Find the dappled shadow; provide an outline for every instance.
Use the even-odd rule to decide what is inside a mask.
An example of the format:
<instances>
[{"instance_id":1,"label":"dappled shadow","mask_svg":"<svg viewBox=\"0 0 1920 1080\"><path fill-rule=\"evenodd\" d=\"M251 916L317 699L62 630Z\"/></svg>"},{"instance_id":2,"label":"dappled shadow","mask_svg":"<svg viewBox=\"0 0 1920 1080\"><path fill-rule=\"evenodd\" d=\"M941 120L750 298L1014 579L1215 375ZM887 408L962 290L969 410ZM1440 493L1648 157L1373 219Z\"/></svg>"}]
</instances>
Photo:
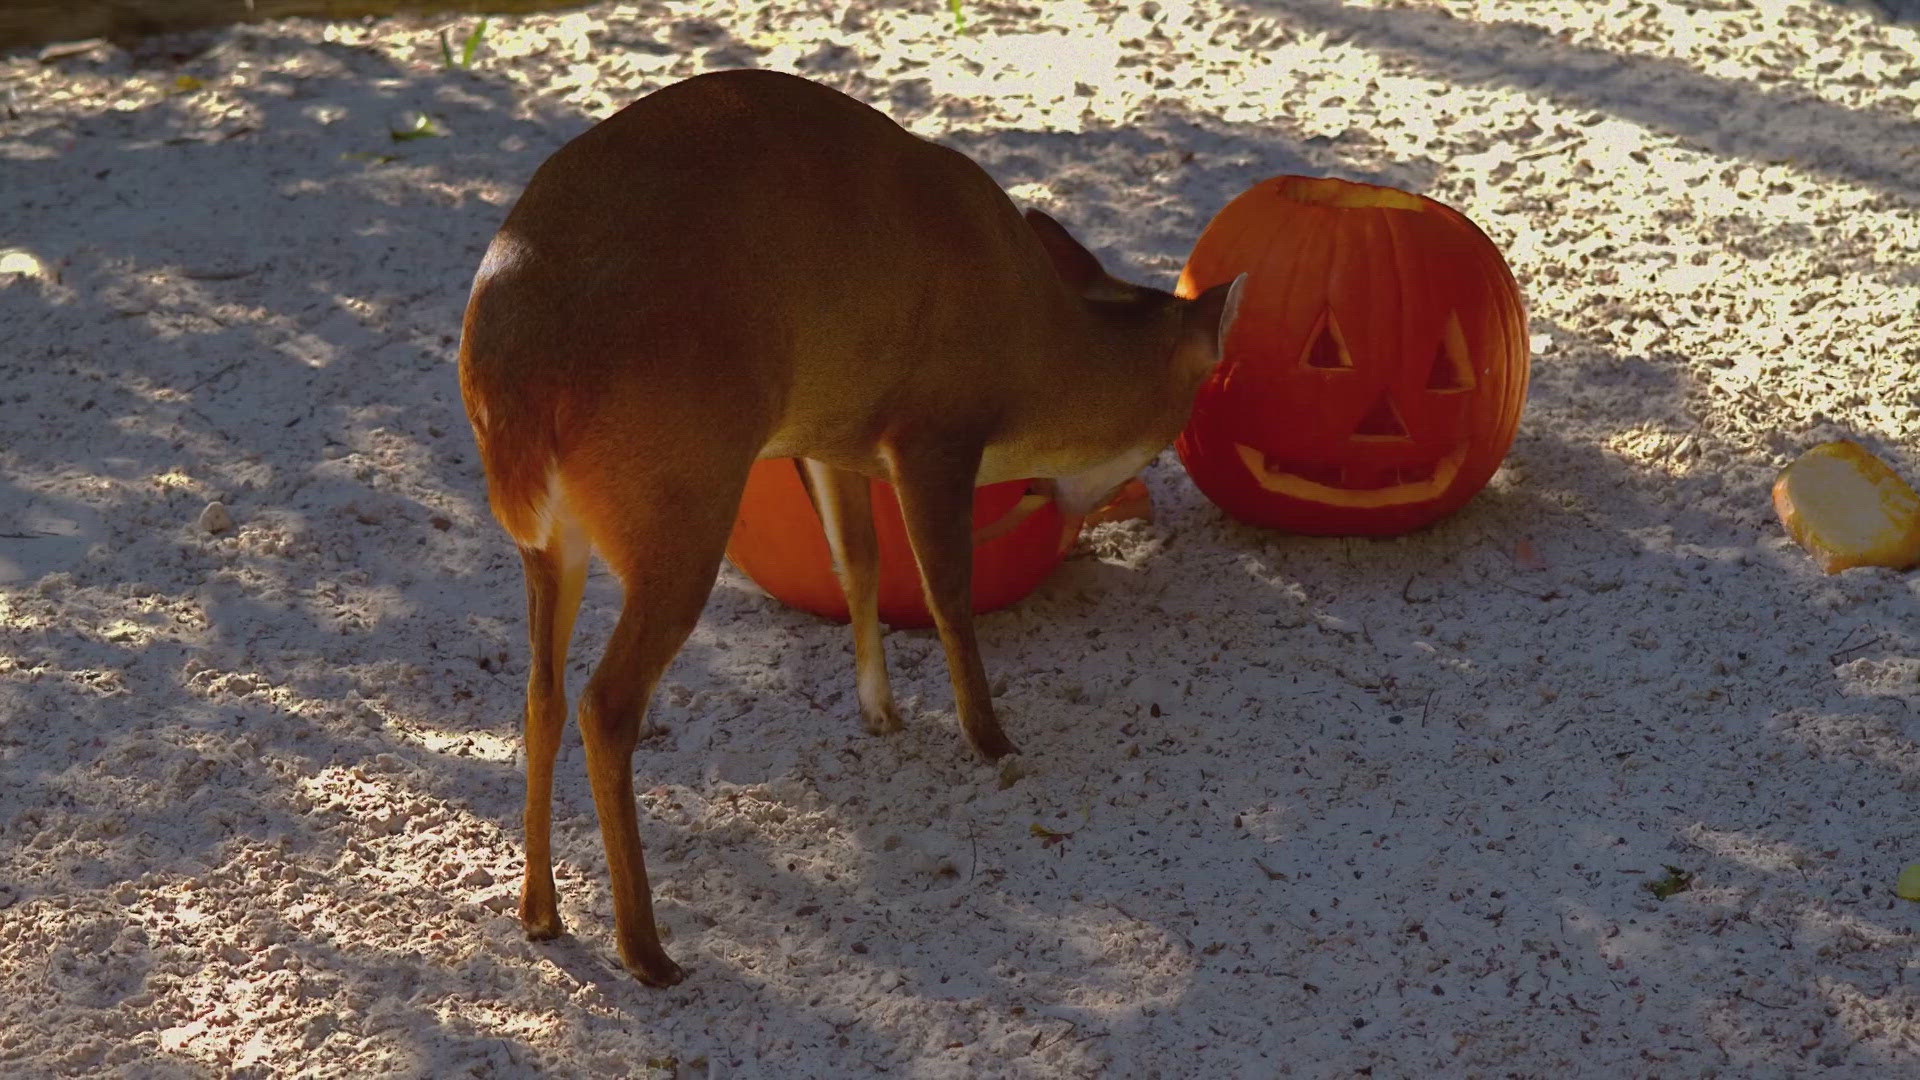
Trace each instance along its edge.
<instances>
[{"instance_id":1,"label":"dappled shadow","mask_svg":"<svg viewBox=\"0 0 1920 1080\"><path fill-rule=\"evenodd\" d=\"M1594 109L1632 120L1717 154L1769 163L1789 163L1806 172L1892 193L1911 201L1920 196L1920 176L1908 151L1920 142L1920 119L1888 109L1856 109L1822 99L1783 78L1772 84L1714 77L1678 60L1627 54L1570 42L1543 28L1518 22L1475 22L1441 11L1407 7L1360 7L1327 0L1241 0L1249 11L1283 17L1304 29L1409 61L1435 77L1456 85L1509 87L1571 107Z\"/></svg>"},{"instance_id":2,"label":"dappled shadow","mask_svg":"<svg viewBox=\"0 0 1920 1080\"><path fill-rule=\"evenodd\" d=\"M1880 13L1891 22L1920 22L1920 0L1827 0L1840 7L1864 8Z\"/></svg>"},{"instance_id":3,"label":"dappled shadow","mask_svg":"<svg viewBox=\"0 0 1920 1080\"><path fill-rule=\"evenodd\" d=\"M231 1019L235 1000L293 1016L264 1037L353 1072L636 1068L652 1059L826 1074L849 1066L1140 1076L1172 1051L1257 1076L1334 1043L1323 1069L1512 1068L1512 1043L1442 1039L1467 1015L1587 1030L1595 1069L1645 1070L1632 1019L1668 1010L1682 1039L1719 1041L1728 1068L1797 1068L1760 1025L1791 1026L1808 1063L1846 1052L1847 1025L1864 1013L1816 958L1837 949L1867 1000L1899 1005L1902 933L1882 884L1897 853L1863 799L1920 785L1903 663L1920 655L1913 595L1877 571L1819 580L1769 531L1762 457L1700 424L1685 358L1639 354L1541 317L1530 411L1503 475L1465 510L1421 534L1385 540L1289 537L1225 522L1165 457L1150 473L1160 524L1105 526L1035 597L980 622L990 677L1022 758L1005 772L973 762L953 725L943 654L927 631L888 638L908 731L883 740L860 733L846 629L776 607L729 572L666 684L636 764L661 919L691 981L663 994L636 987L611 960L611 902L576 731L568 730L555 795L561 905L575 936L530 946L511 918L519 865L517 718L525 669L517 562L489 519L449 364L467 279L517 185L585 118L528 106L487 76L407 67L364 49L285 46L266 36L245 50L267 67L228 120L159 100L167 138L112 117L61 118L19 136L44 154L7 163L35 215L4 237L59 257L60 281L0 291L0 313L45 350L0 360L25 394L0 419L0 532L7 560L0 855L0 921L61 927L45 981L6 1008L86 1007L179 1061L247 1067L246 1040L194 1015L148 1019L143 994ZM1160 102L1133 124L1069 132L969 127L949 137L1008 185L1030 185L1127 275L1166 285L1219 193L1279 172L1330 173L1424 189L1432 162L1357 163L1335 144ZM1507 27L1482 46L1440 16L1298 6L1393 50L1683 129L1702 117L1691 102L1626 100L1628 70ZM276 206L258 234L211 215L186 234L168 208L208 175L243 176L232 198ZM105 250L62 248L58 193L97 172L117 240ZM577 683L611 628L617 590L595 575L571 667ZM1837 174L1911 193L1852 142ZM434 113L449 137L395 142L389 126L408 110ZM167 910L174 894L244 898L238 913ZM1549 60L1601 65L1592 88L1553 84ZM1738 968L1760 981L1734 998L1693 979ZM1735 133L1734 153L1797 153L1795 144ZM326 152L340 123L364 134L353 159ZM1690 891L1654 899L1669 863L1692 875ZM237 525L211 534L198 516L218 496ZM1230 162L1195 165L1189 147L1231 144ZM1781 986L1827 993L1841 1021ZM229 986L192 982L213 957ZM298 1016L316 998L337 1022ZM1907 129L1867 116L1877 139Z\"/></svg>"},{"instance_id":4,"label":"dappled shadow","mask_svg":"<svg viewBox=\"0 0 1920 1080\"><path fill-rule=\"evenodd\" d=\"M1214 512L1173 476L1158 485L1168 550L1140 566L1075 562L1023 608L1021 654L1048 658L1052 668L1013 685L1007 707L1053 728L1042 754L1063 755L1117 737L1138 741L1144 778L1104 774L1105 757L1058 766L1093 792L1175 791L1175 802L1230 791L1205 834L1235 838L1254 819L1259 866L1229 868L1172 843L1196 943L1220 933L1194 895L1231 878L1285 893L1285 939L1253 944L1253 969L1291 971L1314 1023L1354 1021L1352 1068L1368 1066L1367 1045L1406 1068L1427 1026L1482 1008L1587 1028L1600 1061L1630 1062L1639 1049L1621 1025L1647 1003L1672 1012L1704 1055L1744 1069L1779 1065L1750 1036L1767 1023L1791 1024L1810 1063L1845 1063L1873 999L1900 1008L1897 968L1908 929L1887 889L1898 860L1875 829L1881 811L1858 796L1920 784L1913 689L1893 674L1914 662L1919 601L1892 576L1870 570L1851 580L1810 578L1798 551L1774 540L1762 481L1733 492L1714 439L1683 420L1689 391L1676 366L1617 356L1551 328L1560 344L1536 363L1535 397L1504 476L1459 514L1418 535L1384 540L1293 537L1223 523L1217 545L1191 539ZM1216 1023L1255 1030L1274 998L1243 1003L1197 979L1185 1002ZM1848 1029L1827 1022L1836 998L1804 950L1843 947L1862 973L1847 990ZM1102 611L1092 644L1045 628L1065 624L1090 596ZM1750 990L1693 991L1701 971L1750 973ZM1376 956L1386 938L1405 967L1352 969L1344 956ZM1692 890L1663 902L1650 889L1678 865ZM1487 1045L1435 1064L1512 1064ZM1847 610L1809 641L1807 611ZM1030 747L1033 720L1009 728ZM1248 758L1263 766L1243 773L1223 763ZM1794 789L1784 804L1750 794ZM1725 751L1701 758L1701 738ZM1534 828L1543 813L1565 828Z\"/></svg>"},{"instance_id":5,"label":"dappled shadow","mask_svg":"<svg viewBox=\"0 0 1920 1080\"><path fill-rule=\"evenodd\" d=\"M1125 252L1107 256L1110 272L1167 289L1194 241L1220 207L1215 203L1221 190L1241 191L1278 174L1332 175L1419 191L1430 188L1435 171L1432 163L1415 158L1381 166L1356 163L1336 142L1289 131L1284 124L1227 121L1170 101L1157 101L1122 126L1098 127L1080 132L987 129L956 131L945 141L974 157L1004 186L1038 185L1051 191L1058 204L1048 207L1097 251L1110 245ZM1195 147L1231 146L1231 161L1195 165Z\"/></svg>"}]
</instances>

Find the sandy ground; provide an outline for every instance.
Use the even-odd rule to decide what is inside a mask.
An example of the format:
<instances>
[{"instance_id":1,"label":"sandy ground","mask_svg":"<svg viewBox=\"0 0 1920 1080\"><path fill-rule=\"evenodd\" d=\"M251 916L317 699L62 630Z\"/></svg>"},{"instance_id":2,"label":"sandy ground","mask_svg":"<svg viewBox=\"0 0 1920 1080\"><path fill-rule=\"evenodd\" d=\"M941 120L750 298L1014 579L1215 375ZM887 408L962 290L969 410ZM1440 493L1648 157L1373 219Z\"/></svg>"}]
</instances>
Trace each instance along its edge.
<instances>
[{"instance_id":1,"label":"sandy ground","mask_svg":"<svg viewBox=\"0 0 1920 1080\"><path fill-rule=\"evenodd\" d=\"M269 24L50 57L0 56L0 247L13 247L0 304L0 1074L57 1075L1254 1076L1884 1077L1920 1068L1920 907L1893 897L1893 877L1920 856L1920 581L1880 570L1822 576L1773 520L1766 492L1775 471L1812 442L1852 435L1920 477L1920 35L1871 8L1815 2L968 3L961 34L941 3L640 3L494 22L470 71L445 67L438 39L470 18ZM884 740L860 732L846 631L778 606L729 570L658 700L663 736L636 759L662 921L690 979L665 993L637 986L612 957L610 896L576 734L561 759L556 840L566 939L529 945L518 928L522 592L517 559L489 516L453 373L457 325L478 254L528 174L557 145L631 97L701 70L742 64L806 72L978 157L1016 196L1063 217L1123 275L1167 286L1210 214L1258 178L1289 171L1372 179L1432 194L1472 215L1508 253L1533 311L1534 393L1506 469L1462 514L1419 536L1371 542L1271 535L1224 521L1167 454L1148 471L1159 521L1101 526L1030 602L983 621L984 646L1024 776L1010 785L963 750L937 645L924 631L889 639L909 730ZM574 657L576 689L613 619L612 580L596 573ZM211 533L202 509L219 500L234 524Z\"/></svg>"}]
</instances>

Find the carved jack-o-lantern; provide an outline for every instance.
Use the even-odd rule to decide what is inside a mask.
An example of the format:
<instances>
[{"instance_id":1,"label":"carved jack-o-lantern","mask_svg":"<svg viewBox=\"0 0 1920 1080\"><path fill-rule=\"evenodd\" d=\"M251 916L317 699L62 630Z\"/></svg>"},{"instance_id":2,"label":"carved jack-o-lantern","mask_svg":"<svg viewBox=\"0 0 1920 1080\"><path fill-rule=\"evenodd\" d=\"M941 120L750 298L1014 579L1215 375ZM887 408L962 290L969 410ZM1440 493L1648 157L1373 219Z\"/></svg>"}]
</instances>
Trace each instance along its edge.
<instances>
[{"instance_id":1,"label":"carved jack-o-lantern","mask_svg":"<svg viewBox=\"0 0 1920 1080\"><path fill-rule=\"evenodd\" d=\"M1463 215L1431 199L1389 188L1338 180L1284 176L1267 179L1229 203L1207 226L1181 275L1178 292L1188 297L1246 271L1250 273L1221 367L1201 391L1177 450L1200 490L1229 513L1253 524L1305 533L1385 535L1422 527L1462 506L1490 479L1513 441L1527 389L1529 345L1524 307L1512 274L1493 243Z\"/></svg>"},{"instance_id":2,"label":"carved jack-o-lantern","mask_svg":"<svg viewBox=\"0 0 1920 1080\"><path fill-rule=\"evenodd\" d=\"M768 593L792 606L844 622L851 617L822 525L801 478L800 463L793 459L768 459L752 467L727 551L728 558ZM974 507L975 544L972 583L973 611L980 613L1004 607L1028 595L1059 565L1079 533L1080 519L1066 519L1051 498L1028 494L1028 481L1013 481L976 488ZM872 482L873 515L879 551L879 615L884 622L897 627L932 626L917 567L892 485L876 480Z\"/></svg>"}]
</instances>

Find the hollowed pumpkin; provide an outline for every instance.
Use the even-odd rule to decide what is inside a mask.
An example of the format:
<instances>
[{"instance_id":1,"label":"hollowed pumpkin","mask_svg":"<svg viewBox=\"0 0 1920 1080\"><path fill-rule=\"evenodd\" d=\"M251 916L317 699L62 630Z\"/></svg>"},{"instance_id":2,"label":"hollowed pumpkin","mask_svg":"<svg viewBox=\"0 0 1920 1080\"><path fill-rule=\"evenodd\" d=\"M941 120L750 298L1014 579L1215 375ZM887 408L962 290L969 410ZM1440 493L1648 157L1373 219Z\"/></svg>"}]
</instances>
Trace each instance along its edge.
<instances>
[{"instance_id":1,"label":"hollowed pumpkin","mask_svg":"<svg viewBox=\"0 0 1920 1080\"><path fill-rule=\"evenodd\" d=\"M1188 298L1246 271L1249 276L1220 367L1201 391L1176 449L1198 487L1227 512L1252 524L1302 533L1384 535L1420 528L1463 506L1494 474L1514 439L1527 391L1529 351L1526 316L1516 282L1495 245L1463 215L1434 200L1395 189L1341 180L1285 176L1268 179L1233 200L1206 226L1176 287Z\"/></svg>"},{"instance_id":2,"label":"hollowed pumpkin","mask_svg":"<svg viewBox=\"0 0 1920 1080\"><path fill-rule=\"evenodd\" d=\"M728 558L770 595L800 609L843 622L851 618L821 522L793 458L758 461L751 470L727 551ZM973 611L980 613L1002 608L1030 594L1060 563L1078 535L1080 519L1066 519L1051 499L1028 494L1028 481L1013 481L976 488L973 513L975 539L972 584ZM933 625L892 485L874 479L871 496L880 560L879 609L881 621L897 627L923 627Z\"/></svg>"}]
</instances>

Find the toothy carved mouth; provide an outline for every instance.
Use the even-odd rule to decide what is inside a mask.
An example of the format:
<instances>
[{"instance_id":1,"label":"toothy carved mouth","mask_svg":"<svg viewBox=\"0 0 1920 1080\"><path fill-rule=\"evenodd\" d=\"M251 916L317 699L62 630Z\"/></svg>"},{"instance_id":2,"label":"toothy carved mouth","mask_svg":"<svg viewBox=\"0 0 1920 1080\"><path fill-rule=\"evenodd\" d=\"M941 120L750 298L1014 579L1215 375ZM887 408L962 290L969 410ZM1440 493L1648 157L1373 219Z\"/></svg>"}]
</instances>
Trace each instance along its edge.
<instances>
[{"instance_id":1,"label":"toothy carved mouth","mask_svg":"<svg viewBox=\"0 0 1920 1080\"><path fill-rule=\"evenodd\" d=\"M1334 506L1365 508L1421 502L1442 496L1453 484L1468 452L1464 444L1430 465L1412 465L1389 467L1321 466L1280 461L1255 448L1237 443L1233 444L1246 469L1265 490L1298 499Z\"/></svg>"}]
</instances>

